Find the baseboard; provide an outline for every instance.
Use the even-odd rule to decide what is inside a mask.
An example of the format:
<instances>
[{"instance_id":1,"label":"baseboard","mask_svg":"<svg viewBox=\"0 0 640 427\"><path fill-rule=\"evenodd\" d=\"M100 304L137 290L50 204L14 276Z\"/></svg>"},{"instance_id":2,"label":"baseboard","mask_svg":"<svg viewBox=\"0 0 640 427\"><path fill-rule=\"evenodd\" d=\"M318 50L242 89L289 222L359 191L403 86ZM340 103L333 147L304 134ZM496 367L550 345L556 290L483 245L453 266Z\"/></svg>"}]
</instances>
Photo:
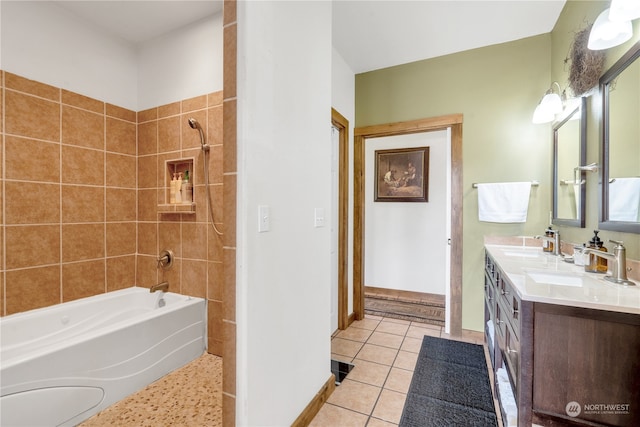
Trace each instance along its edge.
<instances>
[{"instance_id":1,"label":"baseboard","mask_svg":"<svg viewBox=\"0 0 640 427\"><path fill-rule=\"evenodd\" d=\"M319 411L323 404L327 401L329 397L335 389L335 377L332 373L329 378L310 402L303 411L292 424L292 427L307 427Z\"/></svg>"},{"instance_id":2,"label":"baseboard","mask_svg":"<svg viewBox=\"0 0 640 427\"><path fill-rule=\"evenodd\" d=\"M411 291L391 289L368 286L364 286L364 292L365 296L397 300L401 301L431 304L444 306L445 302L445 295L426 293Z\"/></svg>"}]
</instances>

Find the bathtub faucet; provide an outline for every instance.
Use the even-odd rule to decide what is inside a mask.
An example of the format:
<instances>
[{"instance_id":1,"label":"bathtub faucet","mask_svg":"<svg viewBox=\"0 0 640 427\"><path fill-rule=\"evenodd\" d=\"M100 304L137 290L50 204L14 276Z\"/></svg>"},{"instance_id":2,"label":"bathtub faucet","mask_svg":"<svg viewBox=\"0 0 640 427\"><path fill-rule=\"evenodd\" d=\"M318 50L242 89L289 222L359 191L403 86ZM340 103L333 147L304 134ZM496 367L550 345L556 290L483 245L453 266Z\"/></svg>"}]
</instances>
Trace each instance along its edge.
<instances>
[{"instance_id":1,"label":"bathtub faucet","mask_svg":"<svg viewBox=\"0 0 640 427\"><path fill-rule=\"evenodd\" d=\"M151 293L158 291L160 291L167 292L169 287L169 283L168 281L164 281L151 287L150 290Z\"/></svg>"}]
</instances>

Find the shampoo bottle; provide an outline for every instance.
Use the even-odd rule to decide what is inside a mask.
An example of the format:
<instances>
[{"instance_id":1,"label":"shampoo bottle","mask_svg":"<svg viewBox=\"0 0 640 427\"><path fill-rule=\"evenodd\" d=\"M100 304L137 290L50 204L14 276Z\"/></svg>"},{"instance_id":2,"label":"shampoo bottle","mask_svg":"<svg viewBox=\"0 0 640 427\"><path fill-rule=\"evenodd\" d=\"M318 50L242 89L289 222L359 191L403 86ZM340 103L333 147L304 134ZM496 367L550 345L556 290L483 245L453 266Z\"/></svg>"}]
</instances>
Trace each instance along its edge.
<instances>
[{"instance_id":1,"label":"shampoo bottle","mask_svg":"<svg viewBox=\"0 0 640 427\"><path fill-rule=\"evenodd\" d=\"M588 260L585 264L585 271L590 272L607 272L607 260L592 253L588 255ZM594 235L590 241L589 240L588 248L599 250L606 252L606 248L603 246L603 242L598 236L599 231L594 229Z\"/></svg>"},{"instance_id":2,"label":"shampoo bottle","mask_svg":"<svg viewBox=\"0 0 640 427\"><path fill-rule=\"evenodd\" d=\"M553 252L554 248L554 243L546 240L543 240L543 251L546 252ZM552 226L549 226L547 230L545 232L545 236L548 237L553 238Z\"/></svg>"},{"instance_id":3,"label":"shampoo bottle","mask_svg":"<svg viewBox=\"0 0 640 427\"><path fill-rule=\"evenodd\" d=\"M182 203L182 193L181 195L182 189L182 173L180 172L176 181L175 188L175 195L176 203Z\"/></svg>"},{"instance_id":4,"label":"shampoo bottle","mask_svg":"<svg viewBox=\"0 0 640 427\"><path fill-rule=\"evenodd\" d=\"M193 185L189 180L189 172L187 169L185 172L185 176L182 184L183 194L182 193L183 199L183 203L185 203L189 204L193 202Z\"/></svg>"},{"instance_id":5,"label":"shampoo bottle","mask_svg":"<svg viewBox=\"0 0 640 427\"><path fill-rule=\"evenodd\" d=\"M175 189L176 179L176 174L174 173L170 182L170 203L172 204L176 203L176 193Z\"/></svg>"}]
</instances>

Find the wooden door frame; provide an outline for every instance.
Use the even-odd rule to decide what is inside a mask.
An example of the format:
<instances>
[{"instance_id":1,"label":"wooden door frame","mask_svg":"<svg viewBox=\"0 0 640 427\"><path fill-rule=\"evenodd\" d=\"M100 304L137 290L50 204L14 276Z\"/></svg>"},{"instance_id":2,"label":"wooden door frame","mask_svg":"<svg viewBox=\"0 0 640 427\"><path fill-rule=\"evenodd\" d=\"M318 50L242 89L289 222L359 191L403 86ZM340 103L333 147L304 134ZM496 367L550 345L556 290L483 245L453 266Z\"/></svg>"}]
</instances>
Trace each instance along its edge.
<instances>
[{"instance_id":1,"label":"wooden door frame","mask_svg":"<svg viewBox=\"0 0 640 427\"><path fill-rule=\"evenodd\" d=\"M364 242L365 206L365 148L366 140L370 138L385 137L441 130L451 129L451 242L449 327L451 336L461 336L462 330L462 249L463 245L462 234L463 227L462 208L463 189L462 184L462 130L463 114L453 114L444 116L356 128L354 134L354 230L353 267L354 307L355 317L358 321L364 318Z\"/></svg>"},{"instance_id":2,"label":"wooden door frame","mask_svg":"<svg viewBox=\"0 0 640 427\"><path fill-rule=\"evenodd\" d=\"M332 124L339 130L338 153L338 262L338 330L344 330L349 326L348 303L348 172L349 124L348 120L332 107L331 112Z\"/></svg>"}]
</instances>

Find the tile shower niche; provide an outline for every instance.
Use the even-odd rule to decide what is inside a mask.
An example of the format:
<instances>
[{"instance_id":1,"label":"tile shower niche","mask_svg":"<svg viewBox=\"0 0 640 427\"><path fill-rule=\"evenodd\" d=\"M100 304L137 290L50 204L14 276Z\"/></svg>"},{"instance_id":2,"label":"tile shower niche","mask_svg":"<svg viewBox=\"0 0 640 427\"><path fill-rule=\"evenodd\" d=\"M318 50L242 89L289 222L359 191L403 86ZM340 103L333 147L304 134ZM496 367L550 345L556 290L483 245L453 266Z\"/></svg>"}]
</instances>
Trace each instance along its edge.
<instances>
[{"instance_id":1,"label":"tile shower niche","mask_svg":"<svg viewBox=\"0 0 640 427\"><path fill-rule=\"evenodd\" d=\"M174 213L195 214L196 210L196 203L193 197L195 193L193 185L195 179L194 164L194 158L180 158L182 159L166 160L164 168L164 201L158 204L158 213ZM171 184L173 176L185 178L188 170L189 182L192 186L191 192L192 196L192 201L188 202L178 202L172 203L171 192ZM185 189L183 184L182 192L184 193Z\"/></svg>"}]
</instances>

